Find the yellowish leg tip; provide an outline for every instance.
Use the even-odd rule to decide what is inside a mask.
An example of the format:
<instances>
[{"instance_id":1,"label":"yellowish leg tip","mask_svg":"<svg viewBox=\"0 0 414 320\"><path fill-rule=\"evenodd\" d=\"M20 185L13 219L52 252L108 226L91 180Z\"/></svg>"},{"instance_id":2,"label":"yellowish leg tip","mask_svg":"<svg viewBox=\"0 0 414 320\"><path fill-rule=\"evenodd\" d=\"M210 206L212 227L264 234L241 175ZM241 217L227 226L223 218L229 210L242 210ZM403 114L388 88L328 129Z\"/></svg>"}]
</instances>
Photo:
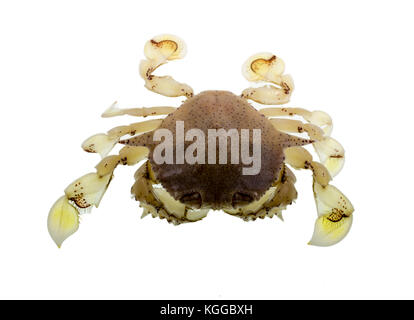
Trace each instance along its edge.
<instances>
[{"instance_id":1,"label":"yellowish leg tip","mask_svg":"<svg viewBox=\"0 0 414 320\"><path fill-rule=\"evenodd\" d=\"M70 204L66 196L61 196L52 207L49 213L47 224L48 224L48 230L51 237L58 247L61 248L62 243L71 235L77 231L79 226L79 214L76 208Z\"/></svg>"},{"instance_id":2,"label":"yellowish leg tip","mask_svg":"<svg viewBox=\"0 0 414 320\"><path fill-rule=\"evenodd\" d=\"M352 225L353 216L345 216L338 214L326 214L318 217L316 221L313 235L311 239L308 244L316 246L320 246L324 247L329 246L336 244L345 238L349 231Z\"/></svg>"}]
</instances>

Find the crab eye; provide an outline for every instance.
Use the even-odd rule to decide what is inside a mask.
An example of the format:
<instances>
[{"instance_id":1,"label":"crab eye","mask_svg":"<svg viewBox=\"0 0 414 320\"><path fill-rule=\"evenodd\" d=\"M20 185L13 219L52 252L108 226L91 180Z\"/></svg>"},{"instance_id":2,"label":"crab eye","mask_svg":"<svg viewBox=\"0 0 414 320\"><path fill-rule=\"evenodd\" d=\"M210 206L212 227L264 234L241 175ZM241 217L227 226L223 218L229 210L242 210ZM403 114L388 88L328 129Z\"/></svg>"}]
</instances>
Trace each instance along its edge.
<instances>
[{"instance_id":1,"label":"crab eye","mask_svg":"<svg viewBox=\"0 0 414 320\"><path fill-rule=\"evenodd\" d=\"M247 205L253 201L253 197L247 194L239 192L237 192L233 194L232 200L232 204L234 208L242 207L243 206Z\"/></svg>"},{"instance_id":2,"label":"crab eye","mask_svg":"<svg viewBox=\"0 0 414 320\"><path fill-rule=\"evenodd\" d=\"M202 199L200 193L198 192L194 192L186 194L180 198L180 202L183 203L188 206L195 209L199 209L200 208L202 203Z\"/></svg>"}]
</instances>

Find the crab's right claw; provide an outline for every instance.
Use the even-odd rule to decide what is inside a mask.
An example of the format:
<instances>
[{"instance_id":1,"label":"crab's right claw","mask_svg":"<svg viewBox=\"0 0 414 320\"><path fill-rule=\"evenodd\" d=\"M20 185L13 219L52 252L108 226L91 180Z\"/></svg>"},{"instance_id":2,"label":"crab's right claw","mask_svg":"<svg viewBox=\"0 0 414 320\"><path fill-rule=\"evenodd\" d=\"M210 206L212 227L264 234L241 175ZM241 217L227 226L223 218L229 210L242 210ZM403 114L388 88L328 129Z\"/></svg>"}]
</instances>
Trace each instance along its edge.
<instances>
[{"instance_id":1,"label":"crab's right claw","mask_svg":"<svg viewBox=\"0 0 414 320\"><path fill-rule=\"evenodd\" d=\"M315 223L314 232L312 238L308 244L318 246L330 246L335 244L342 240L348 233L351 227L353 218L352 214L354 209L350 201L336 187L329 185L323 186L314 181L313 189L318 213L318 217Z\"/></svg>"},{"instance_id":2,"label":"crab's right claw","mask_svg":"<svg viewBox=\"0 0 414 320\"><path fill-rule=\"evenodd\" d=\"M69 203L69 201L66 196L61 196L52 207L49 213L48 220L48 230L50 235L58 247L60 248L62 244L67 238L78 230L79 224L79 213L77 209Z\"/></svg>"}]
</instances>

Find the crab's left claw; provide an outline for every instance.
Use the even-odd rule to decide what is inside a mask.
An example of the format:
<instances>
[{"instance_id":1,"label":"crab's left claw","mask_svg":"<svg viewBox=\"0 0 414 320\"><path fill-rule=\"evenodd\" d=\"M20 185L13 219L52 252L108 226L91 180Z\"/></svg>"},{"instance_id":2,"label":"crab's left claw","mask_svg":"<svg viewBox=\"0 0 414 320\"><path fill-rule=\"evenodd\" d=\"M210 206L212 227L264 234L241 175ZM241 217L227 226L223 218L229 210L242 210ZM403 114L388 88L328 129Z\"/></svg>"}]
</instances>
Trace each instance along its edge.
<instances>
[{"instance_id":1,"label":"crab's left claw","mask_svg":"<svg viewBox=\"0 0 414 320\"><path fill-rule=\"evenodd\" d=\"M48 220L48 230L50 235L58 247L60 248L62 244L67 238L78 230L79 224L79 213L77 209L73 206L70 203L66 196L61 196L52 207L49 213Z\"/></svg>"},{"instance_id":2,"label":"crab's left claw","mask_svg":"<svg viewBox=\"0 0 414 320\"><path fill-rule=\"evenodd\" d=\"M353 218L352 214L354 209L350 201L338 189L331 185L323 186L314 180L313 188L318 214L313 235L309 243L310 245L321 246L330 246L335 244L342 240L348 233L351 227Z\"/></svg>"}]
</instances>

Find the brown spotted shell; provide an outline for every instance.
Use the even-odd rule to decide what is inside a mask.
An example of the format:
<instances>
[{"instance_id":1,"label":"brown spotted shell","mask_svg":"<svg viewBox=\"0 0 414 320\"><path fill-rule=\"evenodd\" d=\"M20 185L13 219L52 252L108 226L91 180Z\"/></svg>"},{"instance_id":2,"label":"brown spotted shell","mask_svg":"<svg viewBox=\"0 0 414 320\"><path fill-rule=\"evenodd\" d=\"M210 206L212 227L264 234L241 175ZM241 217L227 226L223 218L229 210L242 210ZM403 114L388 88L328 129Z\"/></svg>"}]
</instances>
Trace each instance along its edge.
<instances>
[{"instance_id":1,"label":"brown spotted shell","mask_svg":"<svg viewBox=\"0 0 414 320\"><path fill-rule=\"evenodd\" d=\"M250 140L252 140L252 129L261 129L261 169L258 175L242 175L243 163L230 165L230 143L228 143L228 164L209 164L156 164L153 158L153 150L158 143L152 140L153 131L122 142L126 144L145 146L149 147L150 151L149 157L152 169L157 179L168 192L176 199L194 206L210 207L216 209L235 206L238 202L249 202L259 199L271 186L278 178L284 159L283 149L290 146L308 144L308 140L299 138L277 131L267 118L259 112L244 99L226 91L205 91L187 100L174 112L168 115L163 121L160 127L168 129L175 134L176 130L176 121L184 121L186 133L190 128L197 128L203 131L207 139L208 129L238 129L240 134L240 129L250 129ZM193 142L186 142L186 147ZM217 141L217 158L219 145Z\"/></svg>"}]
</instances>

